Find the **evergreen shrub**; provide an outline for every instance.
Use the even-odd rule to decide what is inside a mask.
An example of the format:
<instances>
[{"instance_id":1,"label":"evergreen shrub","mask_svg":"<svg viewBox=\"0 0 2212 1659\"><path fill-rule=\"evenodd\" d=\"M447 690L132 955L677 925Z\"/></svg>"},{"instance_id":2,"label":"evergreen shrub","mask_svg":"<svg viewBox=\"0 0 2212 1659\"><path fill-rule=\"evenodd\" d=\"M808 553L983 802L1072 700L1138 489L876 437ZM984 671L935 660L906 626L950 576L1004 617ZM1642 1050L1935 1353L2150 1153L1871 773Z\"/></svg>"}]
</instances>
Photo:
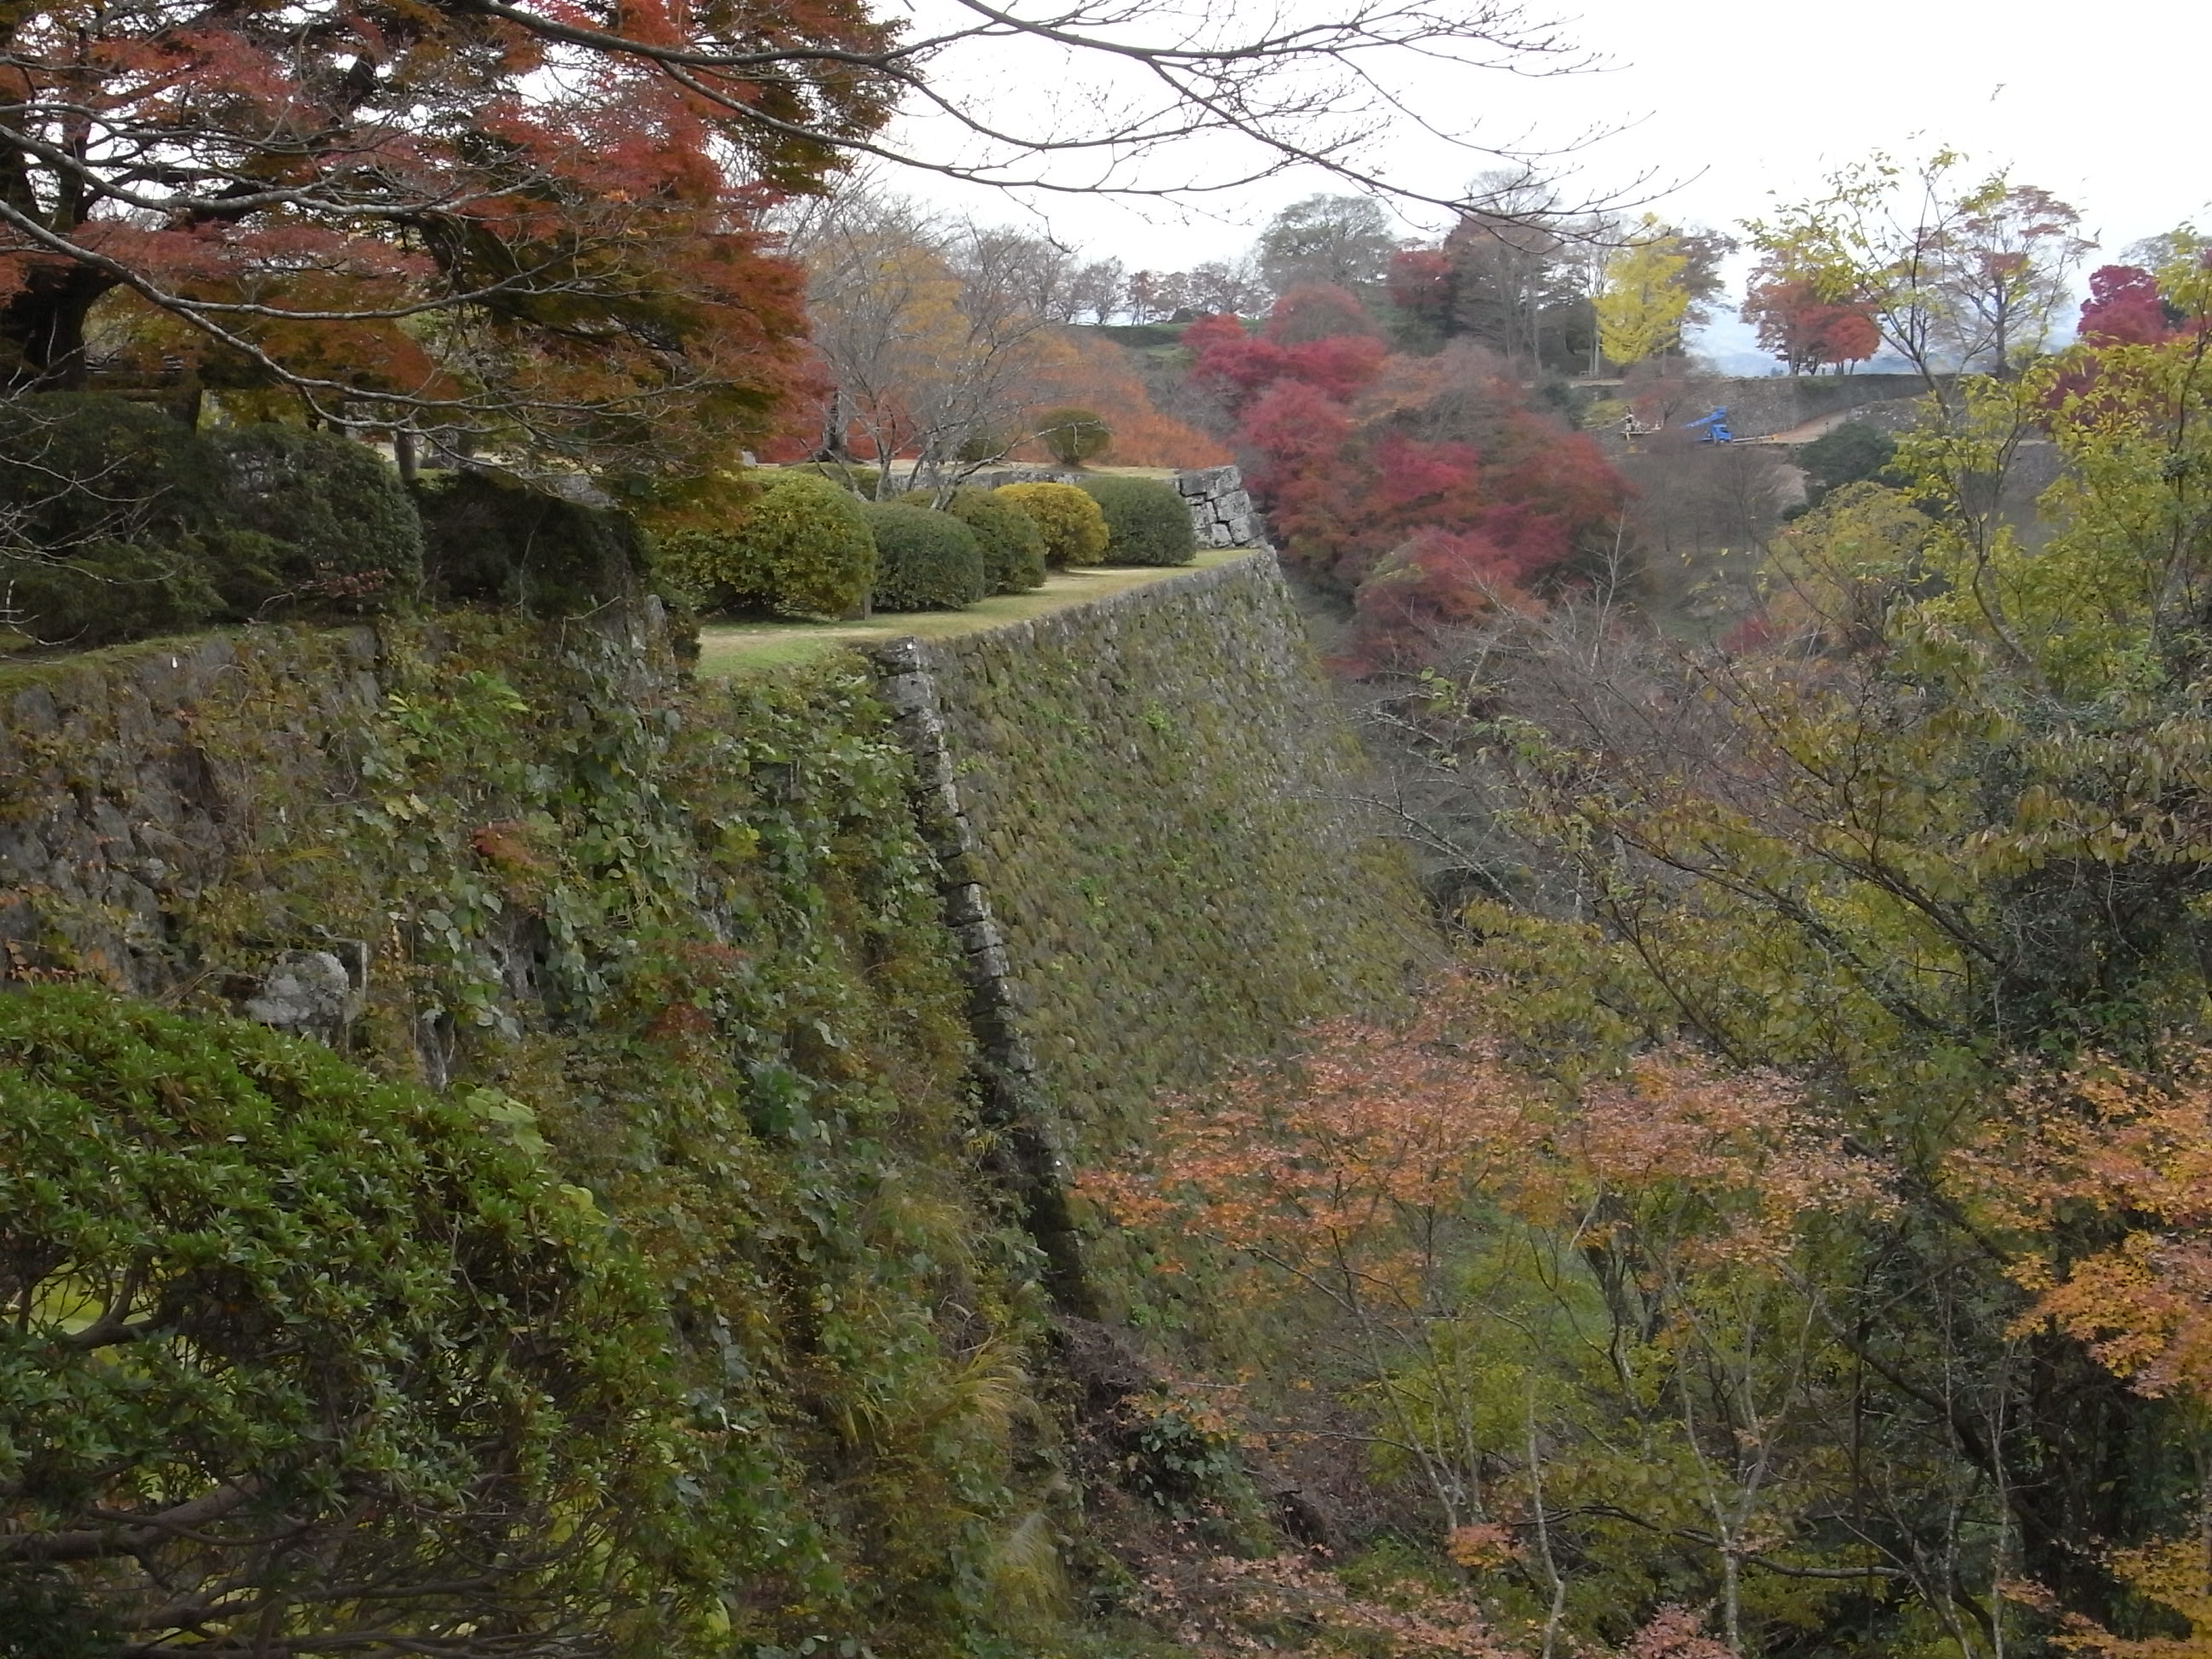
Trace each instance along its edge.
<instances>
[{"instance_id":1,"label":"evergreen shrub","mask_svg":"<svg viewBox=\"0 0 2212 1659\"><path fill-rule=\"evenodd\" d=\"M876 609L896 611L960 609L986 596L989 591L982 546L973 530L950 514L902 503L862 503L860 509L873 533L878 556L872 602Z\"/></svg>"},{"instance_id":2,"label":"evergreen shrub","mask_svg":"<svg viewBox=\"0 0 2212 1659\"><path fill-rule=\"evenodd\" d=\"M990 593L1017 593L1042 586L1047 573L1044 538L1033 518L1016 504L1000 499L994 491L963 488L955 492L941 510L966 525L975 534L983 553L987 581ZM903 498L908 504L927 506L932 499L930 492L914 491Z\"/></svg>"},{"instance_id":3,"label":"evergreen shrub","mask_svg":"<svg viewBox=\"0 0 2212 1659\"><path fill-rule=\"evenodd\" d=\"M377 1620L409 1630L484 1617L530 1652L649 1594L635 1547L659 1525L665 1474L683 1455L680 1403L665 1361L665 1311L602 1214L543 1167L522 1108L500 1096L482 1106L380 1081L316 1045L229 1018L186 1016L82 987L43 985L0 994L0 1291L15 1313L0 1333L0 1438L11 1477L0 1484L0 1531L12 1537L113 1532L116 1547L64 1557L42 1583L35 1552L0 1558L0 1607L38 1599L157 1651L204 1631L200 1607L218 1595L251 1631L271 1607L289 1639L358 1632L356 1607L296 1594L309 1563L313 1583L375 1585ZM224 1500L186 1526L120 1530L115 1518L211 1496ZM547 1551L559 1534L589 1547Z\"/></svg>"},{"instance_id":4,"label":"evergreen shrub","mask_svg":"<svg viewBox=\"0 0 2212 1659\"><path fill-rule=\"evenodd\" d=\"M870 594L878 567L875 539L858 500L836 484L809 472L766 473L759 497L726 528L678 530L661 538L657 561L704 609L710 611L764 611L787 617L838 617L855 610Z\"/></svg>"},{"instance_id":5,"label":"evergreen shrub","mask_svg":"<svg viewBox=\"0 0 2212 1659\"><path fill-rule=\"evenodd\" d=\"M269 424L204 434L152 407L107 395L46 393L0 401L0 509L13 530L0 554L0 601L21 632L39 643L92 647L220 622L386 609L410 599L420 580L421 535L416 515L395 477L374 453L341 437Z\"/></svg>"},{"instance_id":6,"label":"evergreen shrub","mask_svg":"<svg viewBox=\"0 0 2212 1659\"><path fill-rule=\"evenodd\" d=\"M1115 566L1174 566L1192 562L1198 546L1189 509L1176 488L1158 479L1124 477L1085 478L1079 487L1099 504L1109 535L1103 562Z\"/></svg>"},{"instance_id":7,"label":"evergreen shrub","mask_svg":"<svg viewBox=\"0 0 2212 1659\"><path fill-rule=\"evenodd\" d=\"M289 546L280 574L301 601L343 611L376 611L416 597L422 575L423 537L421 520L395 471L367 447L335 434L264 423L207 434L225 463L237 527Z\"/></svg>"},{"instance_id":8,"label":"evergreen shrub","mask_svg":"<svg viewBox=\"0 0 2212 1659\"><path fill-rule=\"evenodd\" d=\"M1038 439L1061 465L1079 468L1107 450L1112 441L1112 431L1094 411L1072 408L1052 410L1039 418Z\"/></svg>"},{"instance_id":9,"label":"evergreen shrub","mask_svg":"<svg viewBox=\"0 0 2212 1659\"><path fill-rule=\"evenodd\" d=\"M1048 566L1054 569L1096 563L1106 550L1109 537L1108 524L1098 502L1081 489L1066 483L1041 482L1004 485L991 493L1018 506L1030 516L1043 538Z\"/></svg>"},{"instance_id":10,"label":"evergreen shrub","mask_svg":"<svg viewBox=\"0 0 2212 1659\"><path fill-rule=\"evenodd\" d=\"M428 476L414 486L414 498L423 523L425 585L434 599L449 604L486 604L544 617L581 614L640 592L646 564L645 539L629 515L530 489L519 482L474 468Z\"/></svg>"}]
</instances>

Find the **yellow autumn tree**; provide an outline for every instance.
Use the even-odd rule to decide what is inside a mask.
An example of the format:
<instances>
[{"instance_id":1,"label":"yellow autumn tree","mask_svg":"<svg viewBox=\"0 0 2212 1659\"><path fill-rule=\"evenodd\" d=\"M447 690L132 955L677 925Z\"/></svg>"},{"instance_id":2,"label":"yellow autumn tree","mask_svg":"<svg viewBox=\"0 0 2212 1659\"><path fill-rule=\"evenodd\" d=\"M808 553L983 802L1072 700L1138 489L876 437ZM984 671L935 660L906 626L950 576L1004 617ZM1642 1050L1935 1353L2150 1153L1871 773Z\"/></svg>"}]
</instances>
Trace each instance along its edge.
<instances>
[{"instance_id":1,"label":"yellow autumn tree","mask_svg":"<svg viewBox=\"0 0 2212 1659\"><path fill-rule=\"evenodd\" d=\"M1676 237L1665 234L1657 219L1646 214L1638 225L1634 239L1619 250L1606 262L1603 286L1594 299L1601 350L1607 360L1623 368L1679 344L1681 324L1690 300L1683 278L1688 262Z\"/></svg>"}]
</instances>

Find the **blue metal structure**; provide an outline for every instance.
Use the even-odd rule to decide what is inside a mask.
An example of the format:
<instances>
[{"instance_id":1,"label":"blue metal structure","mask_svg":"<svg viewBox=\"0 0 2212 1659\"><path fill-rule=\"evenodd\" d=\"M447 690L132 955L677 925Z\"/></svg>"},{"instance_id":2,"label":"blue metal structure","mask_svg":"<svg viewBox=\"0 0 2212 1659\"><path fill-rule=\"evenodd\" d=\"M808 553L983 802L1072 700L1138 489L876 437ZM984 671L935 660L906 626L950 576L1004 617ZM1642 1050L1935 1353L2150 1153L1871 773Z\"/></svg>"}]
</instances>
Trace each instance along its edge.
<instances>
[{"instance_id":1,"label":"blue metal structure","mask_svg":"<svg viewBox=\"0 0 2212 1659\"><path fill-rule=\"evenodd\" d=\"M1704 442L1726 444L1733 441L1733 434L1727 423L1728 410L1723 406L1716 408L1707 416L1686 423L1686 429L1705 428L1699 441Z\"/></svg>"}]
</instances>

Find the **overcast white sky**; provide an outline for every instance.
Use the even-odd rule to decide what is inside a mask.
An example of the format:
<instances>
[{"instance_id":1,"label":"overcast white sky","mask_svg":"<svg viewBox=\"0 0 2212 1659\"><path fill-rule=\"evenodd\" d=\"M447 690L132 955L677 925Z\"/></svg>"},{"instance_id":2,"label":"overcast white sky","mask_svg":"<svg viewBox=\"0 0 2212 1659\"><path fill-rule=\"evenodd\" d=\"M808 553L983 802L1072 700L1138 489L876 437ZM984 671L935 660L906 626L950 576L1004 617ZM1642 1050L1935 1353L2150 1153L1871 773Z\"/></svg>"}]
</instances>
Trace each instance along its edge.
<instances>
[{"instance_id":1,"label":"overcast white sky","mask_svg":"<svg viewBox=\"0 0 2212 1659\"><path fill-rule=\"evenodd\" d=\"M1563 144L1595 126L1624 129L1577 156L1577 186L1592 195L1626 190L1645 172L1677 186L1652 205L1664 217L1726 228L1783 199L1813 194L1826 171L1879 149L1907 155L1946 143L2075 203L2110 259L2124 244L2192 219L2212 225L2212 9L2198 0L2140 0L2112 9L1988 0L1917 0L1905 7L1811 6L1786 0L1682 4L1680 0L1573 0L1548 13L1612 69L1547 81L1462 72L1409 88L1417 104L1455 117L1476 111L1499 141ZM1193 213L1057 197L1036 208L1059 238L1135 267L1178 269L1242 252L1258 227L1286 202L1340 185L1311 174L1285 177ZM1443 195L1456 191L1473 168L1467 155L1411 137L1384 151L1392 179ZM1018 218L1007 203L915 182L901 186L989 218ZM1204 174L1212 153L1196 149L1180 158L1182 169Z\"/></svg>"}]
</instances>

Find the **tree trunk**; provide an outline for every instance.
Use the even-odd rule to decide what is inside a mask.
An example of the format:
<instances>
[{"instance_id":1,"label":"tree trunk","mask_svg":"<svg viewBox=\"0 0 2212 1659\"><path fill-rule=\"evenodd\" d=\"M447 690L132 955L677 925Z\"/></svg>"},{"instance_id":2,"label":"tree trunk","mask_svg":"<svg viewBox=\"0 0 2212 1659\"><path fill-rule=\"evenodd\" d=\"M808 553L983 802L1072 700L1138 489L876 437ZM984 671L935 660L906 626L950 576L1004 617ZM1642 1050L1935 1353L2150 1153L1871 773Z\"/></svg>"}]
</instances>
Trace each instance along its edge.
<instances>
[{"instance_id":1,"label":"tree trunk","mask_svg":"<svg viewBox=\"0 0 2212 1659\"><path fill-rule=\"evenodd\" d=\"M27 271L23 287L0 306L0 341L10 349L13 360L6 366L7 383L15 390L83 390L90 373L85 342L85 324L93 304L117 285L113 276L82 265L40 263Z\"/></svg>"}]
</instances>

